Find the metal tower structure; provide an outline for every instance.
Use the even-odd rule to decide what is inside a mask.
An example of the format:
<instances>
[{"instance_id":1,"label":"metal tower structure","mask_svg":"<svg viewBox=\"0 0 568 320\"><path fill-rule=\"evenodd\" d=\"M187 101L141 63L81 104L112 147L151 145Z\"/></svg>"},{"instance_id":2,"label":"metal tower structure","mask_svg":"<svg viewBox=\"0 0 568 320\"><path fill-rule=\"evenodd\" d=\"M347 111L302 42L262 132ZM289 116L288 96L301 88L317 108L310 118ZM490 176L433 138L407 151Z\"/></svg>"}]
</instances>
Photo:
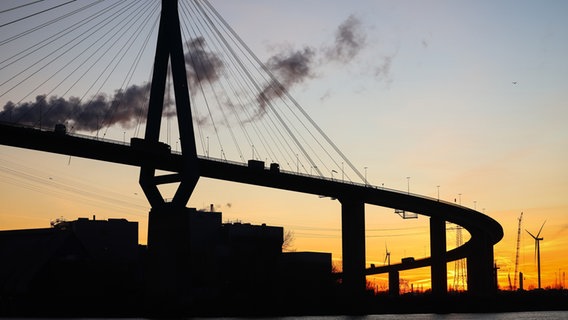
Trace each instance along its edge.
<instances>
[{"instance_id":1,"label":"metal tower structure","mask_svg":"<svg viewBox=\"0 0 568 320\"><path fill-rule=\"evenodd\" d=\"M515 264L514 279L513 283L512 290L516 290L517 286L517 277L518 271L519 257L520 243L521 229L523 212L522 211L518 219L518 229L517 236L516 251Z\"/></svg>"},{"instance_id":2,"label":"metal tower structure","mask_svg":"<svg viewBox=\"0 0 568 320\"><path fill-rule=\"evenodd\" d=\"M455 291L465 291L466 289L467 278L466 273L466 268L464 259L460 259L455 261L454 277L453 287ZM460 247L463 243L462 232L463 227L456 225L455 229L456 235L456 247Z\"/></svg>"}]
</instances>

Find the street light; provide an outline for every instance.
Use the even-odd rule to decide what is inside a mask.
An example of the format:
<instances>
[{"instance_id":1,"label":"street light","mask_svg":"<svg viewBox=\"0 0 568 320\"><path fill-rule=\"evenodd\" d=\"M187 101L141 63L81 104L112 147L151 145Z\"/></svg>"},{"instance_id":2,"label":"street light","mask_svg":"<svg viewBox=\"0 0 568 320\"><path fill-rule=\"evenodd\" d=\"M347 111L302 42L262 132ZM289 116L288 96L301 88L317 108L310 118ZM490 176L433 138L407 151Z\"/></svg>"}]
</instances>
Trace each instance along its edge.
<instances>
[{"instance_id":1,"label":"street light","mask_svg":"<svg viewBox=\"0 0 568 320\"><path fill-rule=\"evenodd\" d=\"M369 167L365 166L364 168L365 174L365 179L364 183L365 181L365 185L366 187L368 183L367 180L367 168Z\"/></svg>"},{"instance_id":2,"label":"street light","mask_svg":"<svg viewBox=\"0 0 568 320\"><path fill-rule=\"evenodd\" d=\"M334 180L333 175L333 173L339 173L335 170L332 170L331 173L331 179Z\"/></svg>"},{"instance_id":3,"label":"street light","mask_svg":"<svg viewBox=\"0 0 568 320\"><path fill-rule=\"evenodd\" d=\"M439 202L440 199L440 185L437 185L437 196Z\"/></svg>"},{"instance_id":4,"label":"street light","mask_svg":"<svg viewBox=\"0 0 568 320\"><path fill-rule=\"evenodd\" d=\"M407 188L408 194L410 194L409 183L410 178L408 175L407 180Z\"/></svg>"},{"instance_id":5,"label":"street light","mask_svg":"<svg viewBox=\"0 0 568 320\"><path fill-rule=\"evenodd\" d=\"M206 157L209 158L209 136L207 136L206 139Z\"/></svg>"}]
</instances>

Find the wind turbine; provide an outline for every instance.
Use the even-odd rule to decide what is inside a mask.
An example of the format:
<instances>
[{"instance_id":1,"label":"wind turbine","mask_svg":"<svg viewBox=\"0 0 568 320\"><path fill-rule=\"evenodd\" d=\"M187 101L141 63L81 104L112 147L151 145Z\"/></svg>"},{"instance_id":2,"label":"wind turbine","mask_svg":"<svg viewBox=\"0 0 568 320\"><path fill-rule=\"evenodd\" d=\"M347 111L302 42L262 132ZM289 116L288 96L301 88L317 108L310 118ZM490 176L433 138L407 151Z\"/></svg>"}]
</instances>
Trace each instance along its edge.
<instances>
[{"instance_id":1,"label":"wind turbine","mask_svg":"<svg viewBox=\"0 0 568 320\"><path fill-rule=\"evenodd\" d=\"M535 253L537 257L537 262L538 282L538 289L541 289L541 273L540 252L540 241L544 240L543 239L542 237L539 237L544 225L546 221L546 219L543 223L536 236L531 233L527 230L525 229L528 234L535 240Z\"/></svg>"},{"instance_id":2,"label":"wind turbine","mask_svg":"<svg viewBox=\"0 0 568 320\"><path fill-rule=\"evenodd\" d=\"M388 248L385 242L385 251L386 253L385 258L383 264L384 265L388 260L388 266L390 266L390 251L389 253Z\"/></svg>"}]
</instances>

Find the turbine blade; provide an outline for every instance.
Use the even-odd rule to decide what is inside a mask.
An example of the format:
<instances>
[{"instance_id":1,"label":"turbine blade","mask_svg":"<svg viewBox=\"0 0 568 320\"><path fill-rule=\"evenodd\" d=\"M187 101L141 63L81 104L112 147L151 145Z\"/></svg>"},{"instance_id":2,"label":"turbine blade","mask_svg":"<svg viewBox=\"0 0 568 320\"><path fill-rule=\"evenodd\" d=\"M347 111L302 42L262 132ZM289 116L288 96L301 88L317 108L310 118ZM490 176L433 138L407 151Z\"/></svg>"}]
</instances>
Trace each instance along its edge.
<instances>
[{"instance_id":1,"label":"turbine blade","mask_svg":"<svg viewBox=\"0 0 568 320\"><path fill-rule=\"evenodd\" d=\"M536 240L536 237L531 233L527 230L525 229L526 232L532 237Z\"/></svg>"},{"instance_id":2,"label":"turbine blade","mask_svg":"<svg viewBox=\"0 0 568 320\"><path fill-rule=\"evenodd\" d=\"M540 229L539 228L539 232L538 232L536 237L540 237L539 236L542 230L544 225L546 222L546 220L545 220L542 225Z\"/></svg>"}]
</instances>

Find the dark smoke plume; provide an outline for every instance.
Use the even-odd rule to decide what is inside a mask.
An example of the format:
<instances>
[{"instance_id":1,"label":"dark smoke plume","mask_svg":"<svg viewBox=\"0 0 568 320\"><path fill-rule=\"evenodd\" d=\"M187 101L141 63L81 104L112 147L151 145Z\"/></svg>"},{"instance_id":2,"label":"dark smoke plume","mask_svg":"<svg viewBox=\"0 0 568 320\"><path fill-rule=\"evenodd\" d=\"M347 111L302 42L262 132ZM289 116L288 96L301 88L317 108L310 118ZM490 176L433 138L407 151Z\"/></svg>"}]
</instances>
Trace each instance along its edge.
<instances>
[{"instance_id":1,"label":"dark smoke plume","mask_svg":"<svg viewBox=\"0 0 568 320\"><path fill-rule=\"evenodd\" d=\"M366 43L366 37L361 27L361 21L352 15L350 15L338 28L336 32L334 45L332 47L328 48L326 54L328 59L343 62L348 62L354 58L362 49Z\"/></svg>"},{"instance_id":2,"label":"dark smoke plume","mask_svg":"<svg viewBox=\"0 0 568 320\"><path fill-rule=\"evenodd\" d=\"M276 55L270 58L267 63L267 67L274 73L275 73L283 85L288 86L302 82L307 78L312 77L312 64L315 52L312 48L307 47L302 50Z\"/></svg>"},{"instance_id":3,"label":"dark smoke plume","mask_svg":"<svg viewBox=\"0 0 568 320\"><path fill-rule=\"evenodd\" d=\"M187 68L187 75L191 91L195 92L197 90L199 83L205 81L214 82L219 79L223 66L222 60L215 54L211 52L205 51L205 39L202 37L198 37L191 40L186 44L187 52L185 55L185 60Z\"/></svg>"},{"instance_id":4,"label":"dark smoke plume","mask_svg":"<svg viewBox=\"0 0 568 320\"><path fill-rule=\"evenodd\" d=\"M329 46L324 46L320 51L323 58L316 59L316 50L312 48L307 47L300 51L280 53L270 58L266 63L267 68L276 76L276 80L268 84L258 96L259 109L256 116L262 116L266 110L266 105L273 100L282 96L293 86L304 82L306 79L314 77L314 61L318 59L322 65L332 61L338 61L344 63L348 63L363 49L366 44L366 36L362 30L361 23L355 16L351 15L337 28L333 45ZM382 70L377 69L376 72L387 72L390 66L390 62L381 66Z\"/></svg>"},{"instance_id":5,"label":"dark smoke plume","mask_svg":"<svg viewBox=\"0 0 568 320\"><path fill-rule=\"evenodd\" d=\"M53 128L56 124L63 123L72 130L93 132L103 127L117 124L126 129L134 127L140 118L146 116L146 109L150 91L150 84L145 84L141 86L133 85L124 90L119 90L112 96L99 94L87 101L83 101L77 97L71 97L67 99L62 97L40 95L32 102L21 103L17 105L12 102L6 103L0 113L0 121L14 122L46 128ZM219 78L223 65L221 60L214 54L204 50L205 40L201 37L192 40L187 43L188 50L185 57L188 81L191 89L195 90L198 84L203 81L215 81ZM170 118L176 114L172 104L172 99L165 97L163 115Z\"/></svg>"},{"instance_id":6,"label":"dark smoke plume","mask_svg":"<svg viewBox=\"0 0 568 320\"><path fill-rule=\"evenodd\" d=\"M307 79L313 77L312 65L314 60L315 52L311 47L306 47L302 50L294 51L283 53L273 56L267 61L266 65L270 71L274 74L277 80L270 81L257 98L260 107L257 116L264 114L266 106L272 100L283 96L293 85L301 83Z\"/></svg>"},{"instance_id":7,"label":"dark smoke plume","mask_svg":"<svg viewBox=\"0 0 568 320\"><path fill-rule=\"evenodd\" d=\"M149 83L139 86L133 85L112 95L99 94L88 101L75 97L65 98L53 96L49 97L43 95L37 96L35 101L16 104L8 101L0 112L0 121L7 121L39 126L47 128L63 122L71 129L79 131L95 131L106 126L119 125L126 129L131 128L137 124L140 117L145 117L150 87ZM316 59L316 49L309 47L295 51L290 50L273 56L267 61L266 66L274 75L276 80L270 81L257 96L259 108L255 117L261 117L266 111L266 106L273 100L281 97L292 87L314 77L314 63ZM196 93L203 82L215 82L221 77L224 67L223 62L216 53L207 50L204 37L198 37L186 42L185 60L190 93ZM349 62L361 51L365 44L365 35L363 34L360 21L352 15L337 28L334 45L320 50L325 58L323 63L331 61ZM166 96L163 115L167 117L175 116L175 112L171 100ZM391 60L385 60L383 64L375 70L377 76L388 74ZM204 122L205 118L197 120Z\"/></svg>"},{"instance_id":8,"label":"dark smoke plume","mask_svg":"<svg viewBox=\"0 0 568 320\"><path fill-rule=\"evenodd\" d=\"M87 102L82 102L80 98L72 97L66 99L61 97L40 95L36 97L35 101L23 103L16 105L11 101L5 104L0 114L0 120L30 125L39 126L46 128L53 127L59 123L64 123L70 128L80 131L96 131L102 127L118 124L124 128L131 128L136 125L136 121L140 116L144 116L146 112L145 108L149 94L149 84L141 86L134 85L124 90L117 91L112 97L102 94L97 95Z\"/></svg>"},{"instance_id":9,"label":"dark smoke plume","mask_svg":"<svg viewBox=\"0 0 568 320\"><path fill-rule=\"evenodd\" d=\"M394 55L395 54L387 56L382 57L382 62L380 66L375 67L375 71L374 74L376 78L383 78L387 80L388 81L390 81L390 71L392 62Z\"/></svg>"}]
</instances>

